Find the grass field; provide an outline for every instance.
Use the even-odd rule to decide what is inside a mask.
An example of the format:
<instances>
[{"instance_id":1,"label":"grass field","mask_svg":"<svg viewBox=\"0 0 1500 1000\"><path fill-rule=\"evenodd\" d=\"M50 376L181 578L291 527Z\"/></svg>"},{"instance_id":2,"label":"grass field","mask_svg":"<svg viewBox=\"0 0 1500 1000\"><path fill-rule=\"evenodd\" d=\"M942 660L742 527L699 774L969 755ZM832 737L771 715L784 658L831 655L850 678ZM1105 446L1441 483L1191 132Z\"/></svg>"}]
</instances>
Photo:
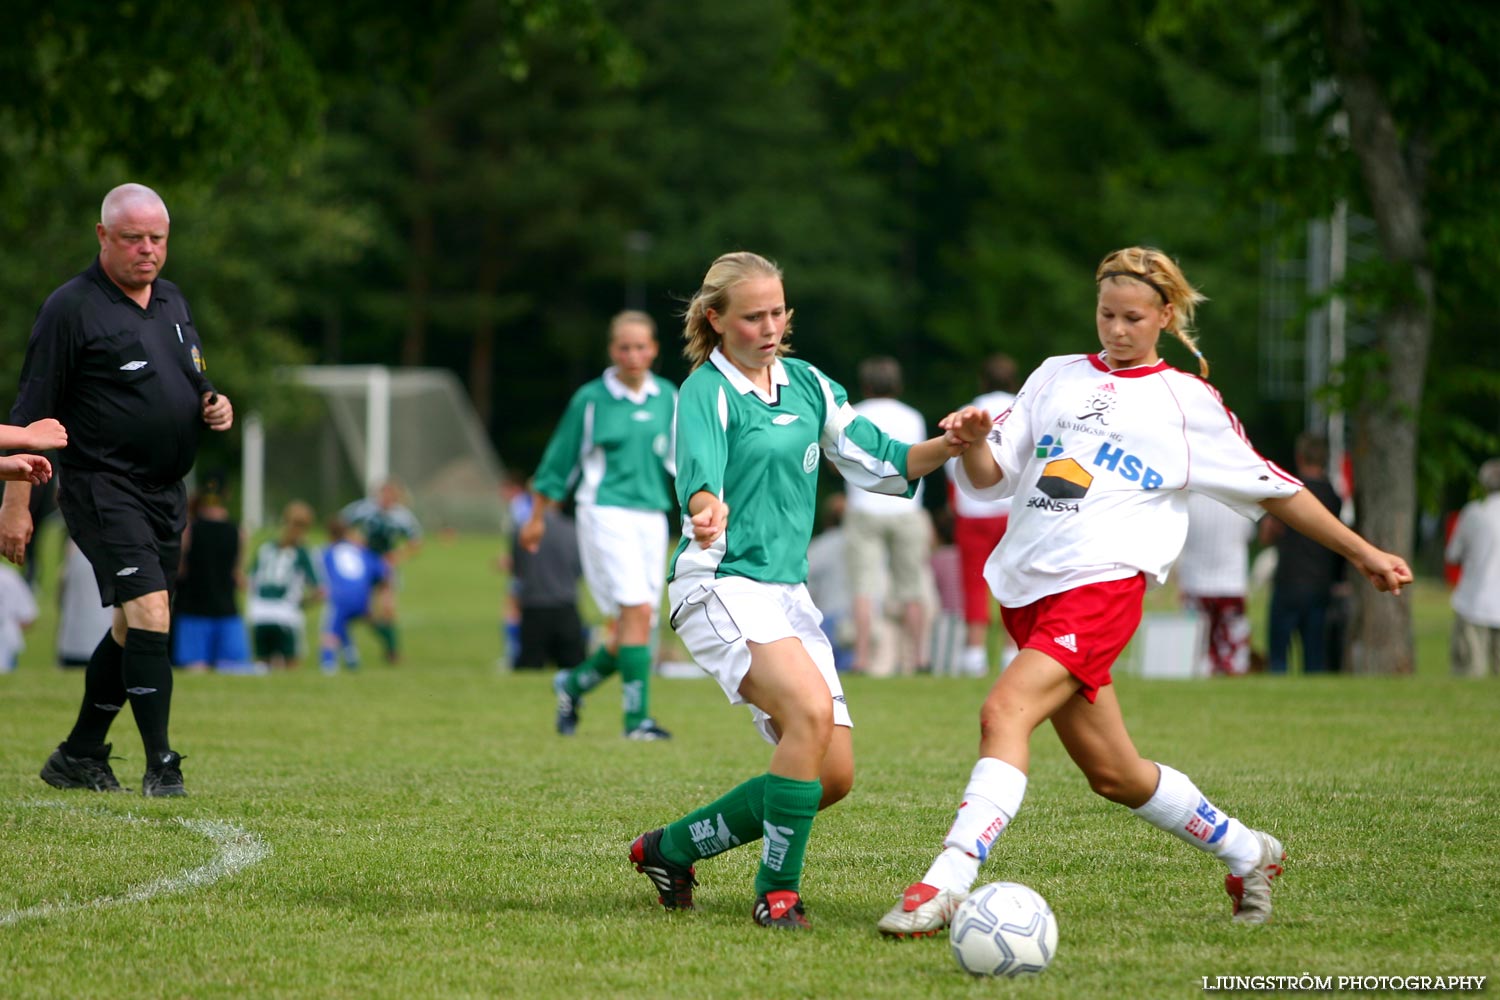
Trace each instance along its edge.
<instances>
[{"instance_id":1,"label":"grass field","mask_svg":"<svg viewBox=\"0 0 1500 1000\"><path fill-rule=\"evenodd\" d=\"M1201 978L1223 975L1490 975L1500 973L1500 739L1500 684L1448 680L1441 651L1447 619L1440 588L1418 588L1423 670L1414 679L1264 678L1214 682L1118 681L1128 720L1142 752L1186 770L1219 805L1284 839L1291 855L1270 926L1233 927L1219 864L1092 795L1048 733L1039 734L1027 803L982 876L1027 882L1049 899L1061 923L1059 954L1050 971L1032 981L971 981L953 965L945 941L885 942L873 923L930 861L972 762L983 681L941 678L849 679L860 777L853 795L817 822L804 885L813 934L772 934L748 920L756 852L744 848L700 865L697 911L669 915L624 858L630 840L764 768L769 750L707 680L661 680L655 685L654 712L678 737L669 743L633 744L620 739L617 684L590 697L577 738L553 735L549 677L496 671L494 542L435 540L405 575L406 663L328 679L312 669L268 677L178 676L173 725L191 796L177 801L54 791L35 774L72 722L82 679L50 668L49 622L41 623L19 671L0 681L0 997L979 997L1169 997L1201 994ZM121 781L138 788L142 755L132 721L123 718L113 733Z\"/></svg>"}]
</instances>

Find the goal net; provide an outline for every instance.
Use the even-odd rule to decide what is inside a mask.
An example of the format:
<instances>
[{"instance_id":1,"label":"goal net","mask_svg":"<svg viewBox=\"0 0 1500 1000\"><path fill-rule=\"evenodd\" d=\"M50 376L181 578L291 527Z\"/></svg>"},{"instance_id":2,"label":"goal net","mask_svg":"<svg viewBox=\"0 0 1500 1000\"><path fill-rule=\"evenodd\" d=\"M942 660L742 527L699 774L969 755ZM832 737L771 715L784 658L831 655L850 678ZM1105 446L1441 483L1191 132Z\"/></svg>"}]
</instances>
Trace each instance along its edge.
<instances>
[{"instance_id":1,"label":"goal net","mask_svg":"<svg viewBox=\"0 0 1500 1000\"><path fill-rule=\"evenodd\" d=\"M284 504L296 498L312 504L322 520L392 477L404 485L412 509L427 533L445 530L492 533L505 530L507 513L498 493L502 466L459 380L448 370L373 366L306 366L287 370L285 379L308 390L308 404L296 418L273 422L251 415L244 429L242 521L250 531L276 521Z\"/></svg>"}]
</instances>

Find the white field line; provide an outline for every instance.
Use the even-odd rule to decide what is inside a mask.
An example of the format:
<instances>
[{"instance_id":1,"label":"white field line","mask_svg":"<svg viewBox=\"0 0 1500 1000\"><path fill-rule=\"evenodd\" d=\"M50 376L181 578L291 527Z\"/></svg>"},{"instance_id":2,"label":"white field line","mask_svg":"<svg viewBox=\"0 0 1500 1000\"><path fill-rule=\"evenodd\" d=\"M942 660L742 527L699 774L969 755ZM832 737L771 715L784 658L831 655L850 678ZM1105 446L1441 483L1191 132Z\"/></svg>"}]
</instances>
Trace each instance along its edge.
<instances>
[{"instance_id":1,"label":"white field line","mask_svg":"<svg viewBox=\"0 0 1500 1000\"><path fill-rule=\"evenodd\" d=\"M23 909L0 911L0 928L26 920L55 916L70 912L146 901L154 897L205 887L223 878L231 876L269 856L271 848L255 834L233 824L217 820L174 817L175 822L213 842L218 848L217 855L204 865L128 888L123 893L76 902L47 902ZM86 811L115 817L128 822L150 822L130 814L115 814L108 811L91 809Z\"/></svg>"}]
</instances>

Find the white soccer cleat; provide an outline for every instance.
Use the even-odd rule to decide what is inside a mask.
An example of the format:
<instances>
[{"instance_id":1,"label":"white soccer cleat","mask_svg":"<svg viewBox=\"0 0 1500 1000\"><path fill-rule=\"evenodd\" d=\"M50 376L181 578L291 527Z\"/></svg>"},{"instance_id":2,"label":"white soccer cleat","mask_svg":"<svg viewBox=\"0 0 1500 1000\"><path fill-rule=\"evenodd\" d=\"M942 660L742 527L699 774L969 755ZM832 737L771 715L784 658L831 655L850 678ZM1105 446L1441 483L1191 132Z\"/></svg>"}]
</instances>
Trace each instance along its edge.
<instances>
[{"instance_id":1,"label":"white soccer cleat","mask_svg":"<svg viewBox=\"0 0 1500 1000\"><path fill-rule=\"evenodd\" d=\"M1255 925L1266 923L1271 914L1271 882L1282 873L1286 854L1280 841L1270 835L1260 831L1251 831L1261 845L1261 856L1255 868L1244 876L1226 875L1225 887L1234 904L1233 920L1237 923Z\"/></svg>"},{"instance_id":2,"label":"white soccer cleat","mask_svg":"<svg viewBox=\"0 0 1500 1000\"><path fill-rule=\"evenodd\" d=\"M959 907L967 898L968 893L934 887L921 881L910 886L903 892L901 900L878 923L878 929L884 935L897 938L930 937L947 927Z\"/></svg>"}]
</instances>

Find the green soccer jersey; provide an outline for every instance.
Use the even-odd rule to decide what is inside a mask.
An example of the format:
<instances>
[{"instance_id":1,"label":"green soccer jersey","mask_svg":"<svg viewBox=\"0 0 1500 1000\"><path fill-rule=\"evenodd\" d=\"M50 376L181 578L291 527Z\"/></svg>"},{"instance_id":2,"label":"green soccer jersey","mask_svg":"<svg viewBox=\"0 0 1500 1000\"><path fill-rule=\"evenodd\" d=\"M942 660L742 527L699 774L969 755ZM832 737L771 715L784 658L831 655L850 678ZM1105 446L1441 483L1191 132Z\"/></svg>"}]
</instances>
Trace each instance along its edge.
<instances>
[{"instance_id":1,"label":"green soccer jersey","mask_svg":"<svg viewBox=\"0 0 1500 1000\"><path fill-rule=\"evenodd\" d=\"M249 597L246 617L253 624L276 624L295 625L301 623L302 607L308 592L322 585L309 551L304 546L284 546L276 541L265 541L257 551L250 568Z\"/></svg>"},{"instance_id":2,"label":"green soccer jersey","mask_svg":"<svg viewBox=\"0 0 1500 1000\"><path fill-rule=\"evenodd\" d=\"M377 555L384 556L408 542L420 539L422 534L420 525L415 516L403 506L382 507L375 499L363 498L346 506L340 515L345 522L359 529L364 534L366 546Z\"/></svg>"},{"instance_id":3,"label":"green soccer jersey","mask_svg":"<svg viewBox=\"0 0 1500 1000\"><path fill-rule=\"evenodd\" d=\"M672 508L673 439L677 392L672 383L648 373L639 392L629 390L610 367L600 378L589 382L574 394L546 449L533 481L536 492L559 501L574 489L579 503L663 512Z\"/></svg>"},{"instance_id":4,"label":"green soccer jersey","mask_svg":"<svg viewBox=\"0 0 1500 1000\"><path fill-rule=\"evenodd\" d=\"M687 530L672 559L672 580L685 575L742 576L766 583L804 583L816 505L816 484L820 455L828 456L847 481L874 492L912 497L917 483L906 478L908 444L894 440L850 407L844 389L805 361L783 358L772 369L772 395L765 396L717 350L683 382L679 407L676 487L685 518L689 499L701 490L713 493L729 505L727 529L708 549L701 548Z\"/></svg>"}]
</instances>

